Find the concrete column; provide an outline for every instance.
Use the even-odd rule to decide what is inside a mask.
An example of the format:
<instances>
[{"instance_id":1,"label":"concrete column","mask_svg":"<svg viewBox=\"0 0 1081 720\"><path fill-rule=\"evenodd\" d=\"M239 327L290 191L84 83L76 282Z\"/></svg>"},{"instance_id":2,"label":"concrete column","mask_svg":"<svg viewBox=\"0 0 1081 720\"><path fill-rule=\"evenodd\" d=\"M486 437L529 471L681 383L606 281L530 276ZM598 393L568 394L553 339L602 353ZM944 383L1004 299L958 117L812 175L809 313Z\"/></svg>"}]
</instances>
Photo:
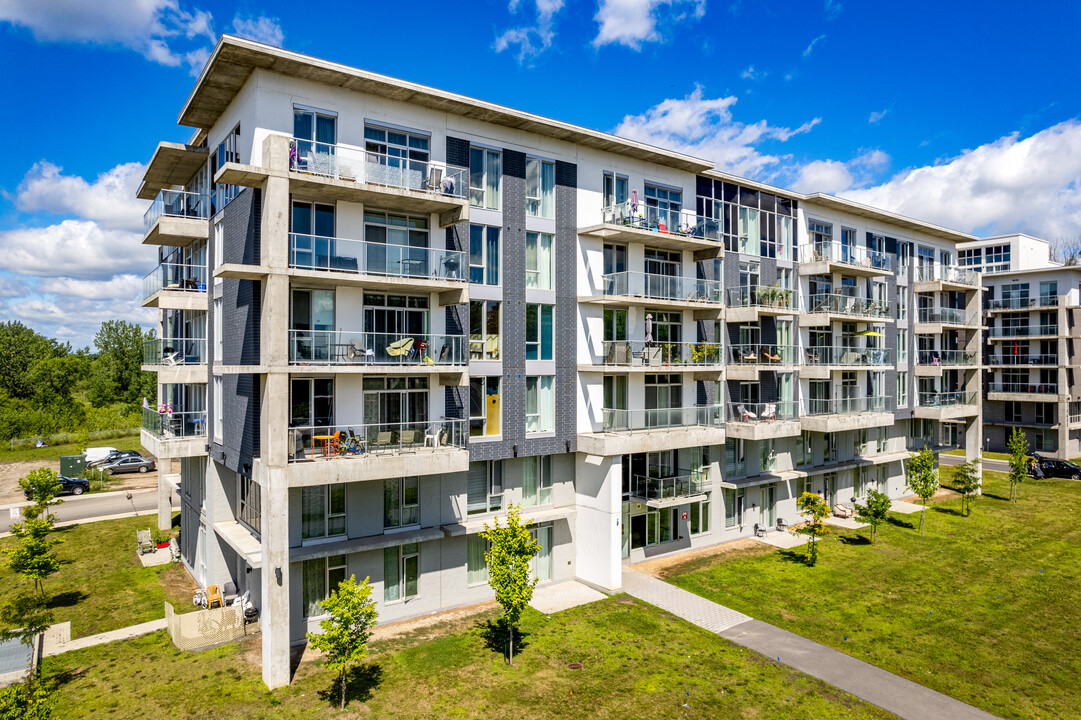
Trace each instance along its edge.
<instances>
[{"instance_id":1,"label":"concrete column","mask_svg":"<svg viewBox=\"0 0 1081 720\"><path fill-rule=\"evenodd\" d=\"M263 490L262 499L261 608L260 621L262 637L262 679L269 689L288 685L291 679L290 656L290 584L287 474L284 468L265 468L257 459L253 471L258 476Z\"/></svg>"},{"instance_id":2,"label":"concrete column","mask_svg":"<svg viewBox=\"0 0 1081 720\"><path fill-rule=\"evenodd\" d=\"M621 586L622 563L621 544L621 524L622 478L621 457L599 457L577 452L575 474L576 502L576 562L577 576L590 583L609 590L618 590Z\"/></svg>"},{"instance_id":3,"label":"concrete column","mask_svg":"<svg viewBox=\"0 0 1081 720\"><path fill-rule=\"evenodd\" d=\"M167 477L171 474L172 466L172 459L167 457L158 457L158 530L168 530L172 528L171 505L172 490ZM181 474L181 483L185 480Z\"/></svg>"},{"instance_id":4,"label":"concrete column","mask_svg":"<svg viewBox=\"0 0 1081 720\"><path fill-rule=\"evenodd\" d=\"M981 456L981 450L983 439L982 401L979 406L980 410L976 415L968 418L965 426L964 435L965 456L966 462L974 461ZM980 488L976 494L982 494L982 463L978 468L980 479L981 477Z\"/></svg>"}]
</instances>

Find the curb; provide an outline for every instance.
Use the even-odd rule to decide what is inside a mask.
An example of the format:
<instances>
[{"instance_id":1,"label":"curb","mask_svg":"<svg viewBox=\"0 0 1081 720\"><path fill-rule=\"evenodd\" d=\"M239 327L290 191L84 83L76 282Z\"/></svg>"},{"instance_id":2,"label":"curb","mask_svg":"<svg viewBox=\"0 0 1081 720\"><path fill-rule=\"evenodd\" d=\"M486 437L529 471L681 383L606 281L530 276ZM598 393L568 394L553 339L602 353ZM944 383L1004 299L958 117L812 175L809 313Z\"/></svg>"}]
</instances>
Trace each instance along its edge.
<instances>
[{"instance_id":1,"label":"curb","mask_svg":"<svg viewBox=\"0 0 1081 720\"><path fill-rule=\"evenodd\" d=\"M157 492L157 488L138 488L129 490L120 490L104 492L84 494L79 496L66 496L62 499L64 503L73 502L77 503L87 499L102 498L107 498L123 496L130 492L133 495L143 494L153 492ZM8 510L12 508L29 507L32 503L25 501L23 502L4 505L0 505L0 511Z\"/></svg>"}]
</instances>

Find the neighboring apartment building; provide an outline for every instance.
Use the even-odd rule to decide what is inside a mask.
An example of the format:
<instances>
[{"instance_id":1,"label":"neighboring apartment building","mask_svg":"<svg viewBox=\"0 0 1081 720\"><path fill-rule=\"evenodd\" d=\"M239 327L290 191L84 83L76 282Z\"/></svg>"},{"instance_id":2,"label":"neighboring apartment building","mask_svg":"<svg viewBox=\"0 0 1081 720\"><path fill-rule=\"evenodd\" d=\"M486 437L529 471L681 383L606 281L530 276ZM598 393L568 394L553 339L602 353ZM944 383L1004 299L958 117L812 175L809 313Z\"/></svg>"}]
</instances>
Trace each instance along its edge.
<instances>
[{"instance_id":1,"label":"neighboring apartment building","mask_svg":"<svg viewBox=\"0 0 1081 720\"><path fill-rule=\"evenodd\" d=\"M957 244L975 237L825 195L801 195L716 172L707 161L552 120L231 37L222 38L182 110L179 122L197 129L188 145L160 144L138 194L152 200L144 242L161 246L161 264L147 279L145 304L160 308L160 339L147 347L147 364L159 372L159 403L145 412L143 441L166 468L179 459L180 475L162 474L160 524L168 526L170 493L180 496L182 562L201 585L233 583L261 609L263 679L271 688L289 682L289 647L318 626L320 599L346 576L371 577L383 622L490 599L480 531L510 505L521 505L541 547L534 569L542 584L576 579L610 591L620 587L622 563L749 536L756 527L799 522L794 498L808 489L845 504L877 487L896 497L905 494L903 463L910 449L980 438L978 274L956 266Z\"/></svg>"},{"instance_id":2,"label":"neighboring apartment building","mask_svg":"<svg viewBox=\"0 0 1081 720\"><path fill-rule=\"evenodd\" d=\"M983 385L984 451L1005 452L1007 440L1013 427L1022 427L1031 449L1053 458L1068 459L1081 455L1081 389L1077 332L1080 308L1081 267L1052 262L1049 242L1024 235L1011 235L958 245L963 264L983 267L984 311Z\"/></svg>"}]
</instances>

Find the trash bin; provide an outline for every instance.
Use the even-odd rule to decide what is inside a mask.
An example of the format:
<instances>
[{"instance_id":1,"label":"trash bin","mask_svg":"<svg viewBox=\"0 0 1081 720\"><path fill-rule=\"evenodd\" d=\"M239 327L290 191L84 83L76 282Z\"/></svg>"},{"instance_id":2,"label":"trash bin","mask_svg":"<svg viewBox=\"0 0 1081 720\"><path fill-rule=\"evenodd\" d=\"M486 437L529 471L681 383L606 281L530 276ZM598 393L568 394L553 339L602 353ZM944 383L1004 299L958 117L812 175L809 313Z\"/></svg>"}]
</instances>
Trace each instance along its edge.
<instances>
[{"instance_id":1,"label":"trash bin","mask_svg":"<svg viewBox=\"0 0 1081 720\"><path fill-rule=\"evenodd\" d=\"M75 477L81 474L85 469L86 465L85 460L85 456L81 455L64 455L60 457L60 475L68 477Z\"/></svg>"}]
</instances>

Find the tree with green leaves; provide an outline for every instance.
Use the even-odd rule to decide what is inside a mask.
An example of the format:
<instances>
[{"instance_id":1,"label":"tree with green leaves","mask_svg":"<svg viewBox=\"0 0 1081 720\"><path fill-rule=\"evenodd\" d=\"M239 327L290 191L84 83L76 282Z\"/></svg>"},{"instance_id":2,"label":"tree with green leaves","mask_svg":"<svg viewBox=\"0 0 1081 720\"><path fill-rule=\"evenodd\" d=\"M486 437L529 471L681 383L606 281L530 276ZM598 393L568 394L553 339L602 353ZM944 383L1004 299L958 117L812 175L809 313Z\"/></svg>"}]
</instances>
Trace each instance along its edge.
<instances>
[{"instance_id":1,"label":"tree with green leaves","mask_svg":"<svg viewBox=\"0 0 1081 720\"><path fill-rule=\"evenodd\" d=\"M95 405L99 406L119 401L129 403L140 402L143 397L153 397L156 390L156 374L141 371L144 341L153 339L155 333L145 331L137 324L121 320L104 321L94 340L99 355L92 364L88 384L88 399Z\"/></svg>"},{"instance_id":2,"label":"tree with green leaves","mask_svg":"<svg viewBox=\"0 0 1081 720\"><path fill-rule=\"evenodd\" d=\"M921 535L925 534L925 521L927 504L929 500L940 488L939 471L934 455L926 445L919 452L913 453L907 463L907 473L906 484L907 488L920 498L923 506L920 519L920 531Z\"/></svg>"},{"instance_id":3,"label":"tree with green leaves","mask_svg":"<svg viewBox=\"0 0 1081 720\"><path fill-rule=\"evenodd\" d=\"M514 631L518 624L522 613L530 602L538 579L535 575L531 577L531 564L534 557L540 550L540 546L530 532L530 523L522 523L518 506L509 505L506 526L501 528L498 517L494 522L494 526L484 525L484 531L480 534L490 543L485 555L488 571L488 582L495 592L496 598L503 610L503 616L509 631L509 662L513 666Z\"/></svg>"},{"instance_id":4,"label":"tree with green leaves","mask_svg":"<svg viewBox=\"0 0 1081 720\"><path fill-rule=\"evenodd\" d=\"M46 468L40 468L31 472L18 482L32 504L23 508L24 521L10 526L11 533L17 540L16 546L2 550L7 557L6 563L17 573L33 582L35 598L45 599L43 581L60 569L60 561L52 551L55 546L61 543L62 539L48 537L53 532L54 517L49 513L50 508L63 502L56 498L61 486L56 472Z\"/></svg>"},{"instance_id":5,"label":"tree with green leaves","mask_svg":"<svg viewBox=\"0 0 1081 720\"><path fill-rule=\"evenodd\" d=\"M1029 454L1029 445L1023 431L1019 427L1014 427L1007 442L1007 447L1009 458L1010 499L1012 503L1017 503L1019 486L1027 477L1030 465L1033 459Z\"/></svg>"},{"instance_id":6,"label":"tree with green leaves","mask_svg":"<svg viewBox=\"0 0 1081 720\"><path fill-rule=\"evenodd\" d=\"M981 486L980 465L981 459L977 458L954 468L954 487L962 495L962 515L969 516L971 509L971 498L979 494Z\"/></svg>"},{"instance_id":7,"label":"tree with green leaves","mask_svg":"<svg viewBox=\"0 0 1081 720\"><path fill-rule=\"evenodd\" d=\"M823 534L824 525L823 520L830 515L829 505L818 493L804 492L797 500L797 506L802 516L808 518L809 522L803 527L798 530L809 536L807 555L808 563L813 567L817 562L819 552L817 539Z\"/></svg>"},{"instance_id":8,"label":"tree with green leaves","mask_svg":"<svg viewBox=\"0 0 1081 720\"><path fill-rule=\"evenodd\" d=\"M340 709L344 710L346 698L347 672L351 663L360 663L367 655L367 645L378 618L375 599L371 597L372 589L367 576L359 585L353 575L344 581L319 604L328 617L320 621L321 633L306 633L310 645L324 653L326 664L330 669L337 672L340 685Z\"/></svg>"},{"instance_id":9,"label":"tree with green leaves","mask_svg":"<svg viewBox=\"0 0 1081 720\"><path fill-rule=\"evenodd\" d=\"M869 490L866 505L856 505L856 515L859 520L868 524L871 528L871 535L872 545L876 544L878 527L888 520L892 501L887 495L876 490Z\"/></svg>"}]
</instances>

